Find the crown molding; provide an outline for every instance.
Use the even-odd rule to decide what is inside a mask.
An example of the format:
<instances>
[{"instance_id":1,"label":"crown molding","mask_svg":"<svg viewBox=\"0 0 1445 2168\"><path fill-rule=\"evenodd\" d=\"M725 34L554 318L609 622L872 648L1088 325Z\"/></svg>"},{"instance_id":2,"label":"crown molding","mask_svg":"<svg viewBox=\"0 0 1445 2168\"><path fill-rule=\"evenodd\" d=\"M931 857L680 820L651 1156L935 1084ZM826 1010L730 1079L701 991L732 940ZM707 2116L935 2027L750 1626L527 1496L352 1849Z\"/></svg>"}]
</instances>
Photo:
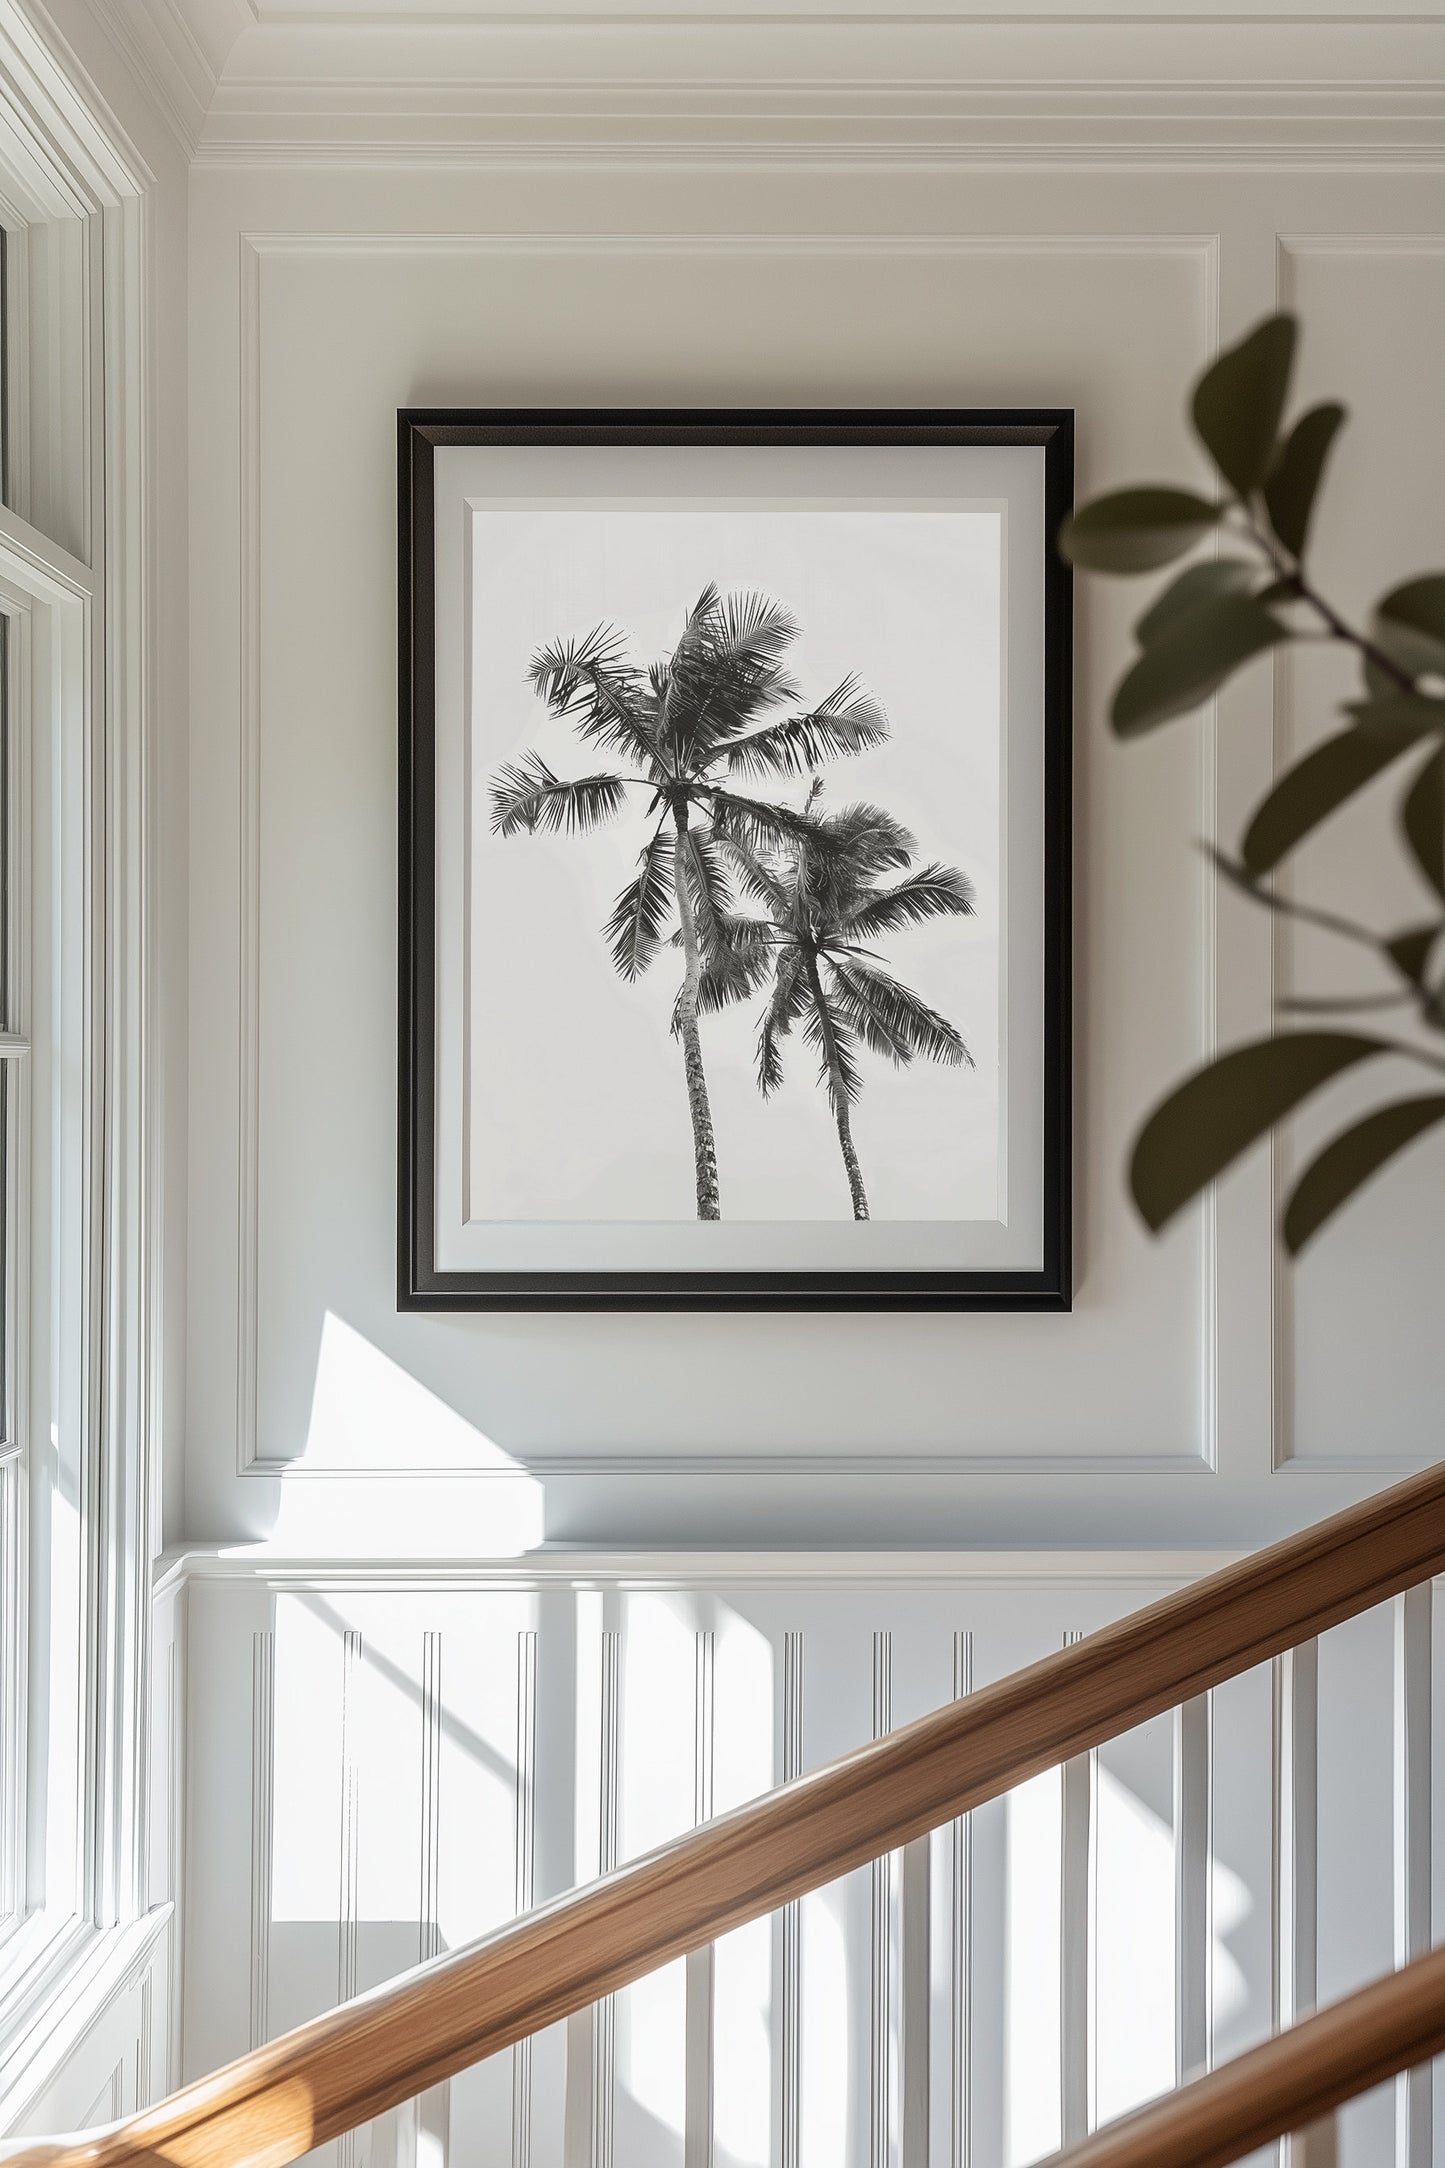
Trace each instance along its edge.
<instances>
[{"instance_id":1,"label":"crown molding","mask_svg":"<svg viewBox=\"0 0 1445 2168\"><path fill-rule=\"evenodd\" d=\"M218 80L176 0L113 0L107 19L107 26L148 95L189 157L194 156Z\"/></svg>"},{"instance_id":2,"label":"crown molding","mask_svg":"<svg viewBox=\"0 0 1445 2168\"><path fill-rule=\"evenodd\" d=\"M490 159L832 159L1197 162L1436 163L1445 155L1445 17L1135 17L623 16L483 16L263 18L237 36L198 137L200 163L460 163ZM173 7L178 0L127 0L130 6Z\"/></svg>"},{"instance_id":3,"label":"crown molding","mask_svg":"<svg viewBox=\"0 0 1445 2168\"><path fill-rule=\"evenodd\" d=\"M188 158L194 156L228 56L241 31L256 26L257 16L252 0L90 0L95 11Z\"/></svg>"},{"instance_id":4,"label":"crown molding","mask_svg":"<svg viewBox=\"0 0 1445 2168\"><path fill-rule=\"evenodd\" d=\"M1124 0L1110 13L1060 0L1028 14L886 13L833 5L772 14L726 4L692 13L680 5L630 13L595 6L551 13L470 0L434 0L424 13L384 0L371 7L234 0L89 0L188 158L207 165L462 165L492 161L897 161L931 163L1284 163L1436 166L1445 155L1445 10L1380 14L1281 0L1265 15L1243 0L1192 13Z\"/></svg>"}]
</instances>

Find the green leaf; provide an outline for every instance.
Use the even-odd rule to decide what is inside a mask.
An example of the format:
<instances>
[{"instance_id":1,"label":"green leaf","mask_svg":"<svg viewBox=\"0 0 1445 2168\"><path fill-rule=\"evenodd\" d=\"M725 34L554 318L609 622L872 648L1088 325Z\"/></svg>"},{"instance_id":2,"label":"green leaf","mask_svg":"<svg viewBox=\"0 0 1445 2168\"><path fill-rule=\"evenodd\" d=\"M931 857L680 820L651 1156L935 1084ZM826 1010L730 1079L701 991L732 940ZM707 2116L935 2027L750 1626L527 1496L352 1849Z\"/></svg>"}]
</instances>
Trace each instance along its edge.
<instances>
[{"instance_id":1,"label":"green leaf","mask_svg":"<svg viewBox=\"0 0 1445 2168\"><path fill-rule=\"evenodd\" d=\"M1377 615L1399 626L1425 634L1445 648L1445 572L1418 576L1390 591L1377 606Z\"/></svg>"},{"instance_id":2,"label":"green leaf","mask_svg":"<svg viewBox=\"0 0 1445 2168\"><path fill-rule=\"evenodd\" d=\"M1294 316L1282 314L1265 319L1238 344L1227 350L1201 378L1194 393L1193 416L1196 430L1224 476L1240 497L1247 497L1261 484L1270 466L1284 410L1296 344L1297 326Z\"/></svg>"},{"instance_id":3,"label":"green leaf","mask_svg":"<svg viewBox=\"0 0 1445 2168\"><path fill-rule=\"evenodd\" d=\"M1284 1240L1289 1253L1297 1256L1323 1223L1394 1156L1445 1117L1445 1094L1436 1093L1398 1102L1376 1110L1333 1139L1308 1166L1291 1193L1283 1221Z\"/></svg>"},{"instance_id":4,"label":"green leaf","mask_svg":"<svg viewBox=\"0 0 1445 2168\"><path fill-rule=\"evenodd\" d=\"M1421 575L1391 590L1377 605L1372 630L1375 643L1396 665L1413 677L1445 674L1445 572ZM1366 677L1373 690L1381 689L1380 681L1389 682L1385 672L1367 660Z\"/></svg>"},{"instance_id":5,"label":"green leaf","mask_svg":"<svg viewBox=\"0 0 1445 2168\"><path fill-rule=\"evenodd\" d=\"M1445 900L1445 749L1432 754L1417 775L1401 806L1401 825L1416 862L1425 878L1438 894Z\"/></svg>"},{"instance_id":6,"label":"green leaf","mask_svg":"<svg viewBox=\"0 0 1445 2168\"><path fill-rule=\"evenodd\" d=\"M1063 556L1090 570L1117 574L1134 574L1156 569L1187 553L1218 521L1222 508L1192 493L1171 487L1151 486L1123 490L1093 500L1063 521L1058 544Z\"/></svg>"},{"instance_id":7,"label":"green leaf","mask_svg":"<svg viewBox=\"0 0 1445 2168\"><path fill-rule=\"evenodd\" d=\"M1411 985L1417 987L1421 985L1434 945L1443 928L1438 919L1402 930L1384 944L1385 950L1401 975Z\"/></svg>"},{"instance_id":8,"label":"green leaf","mask_svg":"<svg viewBox=\"0 0 1445 2168\"><path fill-rule=\"evenodd\" d=\"M1113 727L1120 737L1131 737L1200 705L1236 670L1253 657L1288 637L1287 629L1249 597L1236 595L1198 606L1180 617L1145 649L1116 690L1112 710Z\"/></svg>"},{"instance_id":9,"label":"green leaf","mask_svg":"<svg viewBox=\"0 0 1445 2168\"><path fill-rule=\"evenodd\" d=\"M1425 695L1392 690L1365 700L1345 704L1344 712L1352 716L1361 730L1397 738L1405 744L1434 732L1445 736L1445 702Z\"/></svg>"},{"instance_id":10,"label":"green leaf","mask_svg":"<svg viewBox=\"0 0 1445 2168\"><path fill-rule=\"evenodd\" d=\"M1251 875L1258 878L1270 873L1303 838L1406 750L1413 739L1352 726L1321 742L1284 774L1257 808L1242 839L1241 858Z\"/></svg>"},{"instance_id":11,"label":"green leaf","mask_svg":"<svg viewBox=\"0 0 1445 2168\"><path fill-rule=\"evenodd\" d=\"M1181 616L1203 603L1246 591L1257 575L1257 569L1245 561L1233 559L1216 559L1193 565L1180 574L1168 585L1136 623L1134 633L1139 646L1146 646L1163 633Z\"/></svg>"},{"instance_id":12,"label":"green leaf","mask_svg":"<svg viewBox=\"0 0 1445 2168\"><path fill-rule=\"evenodd\" d=\"M1334 438L1346 417L1346 408L1330 401L1308 410L1294 425L1275 457L1264 480L1263 493L1274 533L1296 559L1303 556L1315 500Z\"/></svg>"},{"instance_id":13,"label":"green leaf","mask_svg":"<svg viewBox=\"0 0 1445 2168\"><path fill-rule=\"evenodd\" d=\"M1400 684L1399 672L1412 681L1428 673L1445 675L1445 646L1426 633L1397 623L1377 613L1370 628L1371 643L1385 662L1367 652L1362 655L1363 676L1370 693L1377 697L1412 697ZM1394 665L1393 672L1385 663Z\"/></svg>"},{"instance_id":14,"label":"green leaf","mask_svg":"<svg viewBox=\"0 0 1445 2168\"><path fill-rule=\"evenodd\" d=\"M1234 1049L1188 1077L1150 1116L1138 1137L1131 1160L1130 1181L1136 1203L1149 1228L1156 1233L1186 1204L1316 1090L1352 1066L1386 1049L1380 1041L1353 1032L1305 1031L1278 1036Z\"/></svg>"}]
</instances>

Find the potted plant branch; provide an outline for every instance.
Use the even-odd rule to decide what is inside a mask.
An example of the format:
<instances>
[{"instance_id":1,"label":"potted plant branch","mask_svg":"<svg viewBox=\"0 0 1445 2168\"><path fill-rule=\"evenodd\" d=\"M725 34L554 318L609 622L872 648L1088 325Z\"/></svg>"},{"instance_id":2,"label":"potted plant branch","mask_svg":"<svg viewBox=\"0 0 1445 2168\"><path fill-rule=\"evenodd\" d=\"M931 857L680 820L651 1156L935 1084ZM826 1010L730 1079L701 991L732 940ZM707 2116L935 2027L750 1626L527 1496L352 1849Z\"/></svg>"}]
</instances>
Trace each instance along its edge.
<instances>
[{"instance_id":1,"label":"potted plant branch","mask_svg":"<svg viewBox=\"0 0 1445 2168\"><path fill-rule=\"evenodd\" d=\"M1300 642L1324 640L1354 653L1360 677L1337 728L1288 768L1251 813L1236 853L1211 852L1219 875L1261 908L1320 928L1364 964L1365 981L1310 1002L1279 1002L1280 1029L1211 1060L1172 1090L1143 1124L1132 1153L1129 1185L1144 1220L1156 1232L1241 1156L1333 1080L1373 1064L1406 1063L1421 1085L1345 1123L1303 1166L1285 1203L1281 1232L1287 1251L1296 1255L1341 1206L1409 1145L1445 1120L1445 600L1445 572L1427 572L1390 589L1361 626L1350 621L1315 585L1308 554L1313 514L1345 408L1325 401L1285 423L1298 326L1284 313L1264 320L1199 378L1192 399L1192 424L1219 477L1215 496L1168 485L1133 486L1086 502L1064 525L1059 546L1080 569L1130 577L1185 563L1135 623L1137 653L1112 697L1113 730L1131 739L1196 710L1250 663ZM1398 770L1397 837L1427 901L1406 923L1377 926L1286 891L1278 877L1296 848L1377 778ZM1363 1028L1364 1014L1388 1018L1384 1027Z\"/></svg>"}]
</instances>

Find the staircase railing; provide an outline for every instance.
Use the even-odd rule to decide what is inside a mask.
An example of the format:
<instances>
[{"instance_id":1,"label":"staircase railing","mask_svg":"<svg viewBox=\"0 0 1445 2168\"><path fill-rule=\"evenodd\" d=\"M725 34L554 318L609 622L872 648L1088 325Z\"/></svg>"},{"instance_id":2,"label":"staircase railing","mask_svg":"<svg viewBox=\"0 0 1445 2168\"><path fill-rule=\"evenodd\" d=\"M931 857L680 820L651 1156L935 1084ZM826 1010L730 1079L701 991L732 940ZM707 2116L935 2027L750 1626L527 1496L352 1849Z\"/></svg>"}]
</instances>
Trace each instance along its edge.
<instances>
[{"instance_id":1,"label":"staircase railing","mask_svg":"<svg viewBox=\"0 0 1445 2168\"><path fill-rule=\"evenodd\" d=\"M1061 2157L1073 2168L1219 2168L1286 2134L1310 2129L1345 2102L1445 2049L1445 1946L1441 1947L1298 2023L1255 2048L1096 2133Z\"/></svg>"},{"instance_id":2,"label":"staircase railing","mask_svg":"<svg viewBox=\"0 0 1445 2168\"><path fill-rule=\"evenodd\" d=\"M1445 1467L1433 1469L790 1783L464 1948L436 1959L274 2040L128 2121L92 2135L31 2148L15 2157L21 2168L121 2168L161 2160L180 2168L277 2168L677 1958L1352 1617L1445 1569ZM1094 2137L1068 2157L1081 2168L1152 2168L1184 2159L1207 2168L1310 2121L1340 2100L1445 2047L1445 1952L1435 1952Z\"/></svg>"}]
</instances>

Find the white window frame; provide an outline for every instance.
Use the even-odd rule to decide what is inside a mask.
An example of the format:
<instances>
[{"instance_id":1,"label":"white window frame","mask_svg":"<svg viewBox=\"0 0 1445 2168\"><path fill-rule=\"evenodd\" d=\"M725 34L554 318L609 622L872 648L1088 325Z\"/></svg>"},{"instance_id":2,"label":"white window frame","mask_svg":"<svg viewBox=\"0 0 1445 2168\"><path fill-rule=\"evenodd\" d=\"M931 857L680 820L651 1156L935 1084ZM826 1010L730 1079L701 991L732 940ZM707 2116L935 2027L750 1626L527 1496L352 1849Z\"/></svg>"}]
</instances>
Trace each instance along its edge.
<instances>
[{"instance_id":1,"label":"white window frame","mask_svg":"<svg viewBox=\"0 0 1445 2168\"><path fill-rule=\"evenodd\" d=\"M8 513L0 513L0 610L7 622L8 884L12 979L10 1025L25 1048L8 1059L7 1126L18 1156L8 1229L15 1268L6 1289L14 1299L10 1378L18 1452L7 1475L12 1505L3 1570L22 1597L9 1619L12 1698L6 1716L9 1932L0 1947L0 2032L10 1997L35 1987L88 1926L86 1787L94 1765L86 1749L87 1516L95 1339L88 1301L90 1185L96 1122L88 865L93 758L90 677L94 597L90 571Z\"/></svg>"},{"instance_id":2,"label":"white window frame","mask_svg":"<svg viewBox=\"0 0 1445 2168\"><path fill-rule=\"evenodd\" d=\"M4 1084L3 1124L0 1128L0 1300L3 1304L3 1367L0 1371L0 1960L26 1909L24 1755L20 1746L26 1727L28 1619L28 1503L25 1453L28 1303L19 1263L28 1253L30 1147L28 1041L13 1027L28 1014L29 857L23 734L19 726L25 657L6 617L0 704L0 867L4 1002L0 1015L0 1075Z\"/></svg>"},{"instance_id":3,"label":"white window frame","mask_svg":"<svg viewBox=\"0 0 1445 2168\"><path fill-rule=\"evenodd\" d=\"M0 1551L0 1727L0 1809L9 1849L0 1853L0 1951L0 2131L10 2128L67 2047L67 2014L86 2006L108 1965L131 1966L148 1919L146 1754L152 1565L159 1550L159 1159L154 1147L155 1018L151 891L152 517L156 421L148 359L149 174L21 6L0 0L0 222L5 225L10 509L0 510L0 609L9 621L11 973L9 1028L33 1046L0 1050L17 1090L6 1093L21 1174L11 1212L15 1444Z\"/></svg>"}]
</instances>

